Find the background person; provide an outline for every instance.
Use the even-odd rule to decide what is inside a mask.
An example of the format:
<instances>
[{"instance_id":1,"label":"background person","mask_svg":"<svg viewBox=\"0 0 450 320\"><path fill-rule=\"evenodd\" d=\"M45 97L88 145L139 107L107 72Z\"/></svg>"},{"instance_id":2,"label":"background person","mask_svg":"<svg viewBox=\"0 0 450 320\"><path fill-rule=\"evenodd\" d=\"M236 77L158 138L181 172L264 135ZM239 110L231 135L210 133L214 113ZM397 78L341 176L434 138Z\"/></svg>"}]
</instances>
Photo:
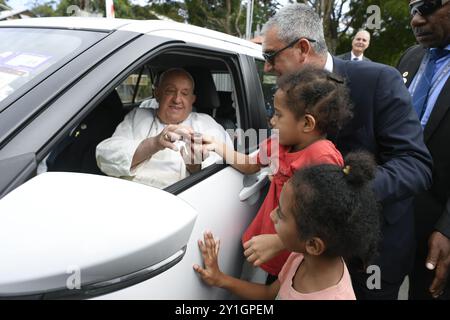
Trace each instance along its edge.
<instances>
[{"instance_id":1,"label":"background person","mask_svg":"<svg viewBox=\"0 0 450 320\"><path fill-rule=\"evenodd\" d=\"M354 37L352 41L352 50L337 57L344 60L361 61L371 61L370 59L364 56L364 53L370 45L370 41L371 37L369 32L365 30L359 30Z\"/></svg>"},{"instance_id":2,"label":"background person","mask_svg":"<svg viewBox=\"0 0 450 320\"><path fill-rule=\"evenodd\" d=\"M112 137L101 142L97 147L96 153L97 163L100 169L108 175L128 179L160 188L168 186L209 165L221 159L217 154L212 154L203 161L190 161L192 152L196 153L196 157L201 159L204 154L201 143L188 144L197 150L185 150L176 142L184 139L189 143L194 138L194 132L215 137L217 140L232 146L231 139L224 129L213 118L206 114L192 112L192 105L195 101L194 88L194 82L190 74L184 70L175 68L165 71L160 77L159 83L155 91L156 100L151 101L152 108L136 108L129 112L118 126Z\"/></svg>"},{"instance_id":3,"label":"background person","mask_svg":"<svg viewBox=\"0 0 450 320\"><path fill-rule=\"evenodd\" d=\"M415 208L417 249L413 272L410 274L409 295L410 299L428 299L440 296L446 299L450 298L448 279L450 260L450 149L447 144L450 136L450 0L442 1L410 1L411 17L411 27L419 44L408 49L404 54L399 63L398 68L405 79L413 98L413 104L423 126L425 142L433 158L433 184L431 188L416 197L414 207Z\"/></svg>"}]
</instances>

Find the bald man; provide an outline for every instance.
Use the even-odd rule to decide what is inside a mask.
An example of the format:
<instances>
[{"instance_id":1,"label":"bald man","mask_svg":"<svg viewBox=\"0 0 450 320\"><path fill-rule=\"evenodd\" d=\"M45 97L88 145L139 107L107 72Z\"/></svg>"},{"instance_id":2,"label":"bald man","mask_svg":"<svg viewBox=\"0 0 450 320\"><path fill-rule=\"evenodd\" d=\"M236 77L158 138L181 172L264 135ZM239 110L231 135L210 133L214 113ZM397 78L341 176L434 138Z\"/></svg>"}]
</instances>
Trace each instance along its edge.
<instances>
[{"instance_id":1,"label":"bald man","mask_svg":"<svg viewBox=\"0 0 450 320\"><path fill-rule=\"evenodd\" d=\"M346 53L339 56L337 57L345 60L360 61L364 60L365 61L371 61L371 60L364 56L364 52L369 46L371 37L369 32L365 30L359 30L355 36L352 41L352 49L351 51Z\"/></svg>"}]
</instances>

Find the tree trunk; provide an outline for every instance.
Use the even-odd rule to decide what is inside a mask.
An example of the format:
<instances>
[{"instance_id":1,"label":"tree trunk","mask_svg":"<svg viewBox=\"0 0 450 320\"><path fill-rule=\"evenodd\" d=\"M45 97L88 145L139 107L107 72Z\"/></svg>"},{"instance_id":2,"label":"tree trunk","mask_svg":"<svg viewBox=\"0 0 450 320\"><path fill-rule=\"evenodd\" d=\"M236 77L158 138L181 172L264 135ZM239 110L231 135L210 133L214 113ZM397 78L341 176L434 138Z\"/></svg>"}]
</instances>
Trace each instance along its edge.
<instances>
[{"instance_id":1,"label":"tree trunk","mask_svg":"<svg viewBox=\"0 0 450 320\"><path fill-rule=\"evenodd\" d=\"M323 21L324 34L327 45L330 52L334 55L336 48L338 39L337 38L337 24L333 20L332 16L334 8L335 0L322 0L321 6Z\"/></svg>"}]
</instances>

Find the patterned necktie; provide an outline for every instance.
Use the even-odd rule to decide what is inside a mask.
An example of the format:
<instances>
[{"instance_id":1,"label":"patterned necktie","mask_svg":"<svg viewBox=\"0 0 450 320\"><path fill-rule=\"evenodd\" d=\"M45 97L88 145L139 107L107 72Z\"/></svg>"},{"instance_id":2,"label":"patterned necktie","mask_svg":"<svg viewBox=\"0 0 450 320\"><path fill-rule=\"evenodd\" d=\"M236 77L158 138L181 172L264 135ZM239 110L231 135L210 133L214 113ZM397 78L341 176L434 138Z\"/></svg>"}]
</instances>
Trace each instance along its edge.
<instances>
[{"instance_id":1,"label":"patterned necktie","mask_svg":"<svg viewBox=\"0 0 450 320\"><path fill-rule=\"evenodd\" d=\"M353 61L359 61L359 59L355 57L354 59L353 57Z\"/></svg>"},{"instance_id":2,"label":"patterned necktie","mask_svg":"<svg viewBox=\"0 0 450 320\"><path fill-rule=\"evenodd\" d=\"M413 105L416 112L420 120L425 110L429 92L432 86L432 81L435 71L436 61L447 54L448 52L446 49L439 49L429 50L429 60L418 84L417 85L412 98Z\"/></svg>"}]
</instances>

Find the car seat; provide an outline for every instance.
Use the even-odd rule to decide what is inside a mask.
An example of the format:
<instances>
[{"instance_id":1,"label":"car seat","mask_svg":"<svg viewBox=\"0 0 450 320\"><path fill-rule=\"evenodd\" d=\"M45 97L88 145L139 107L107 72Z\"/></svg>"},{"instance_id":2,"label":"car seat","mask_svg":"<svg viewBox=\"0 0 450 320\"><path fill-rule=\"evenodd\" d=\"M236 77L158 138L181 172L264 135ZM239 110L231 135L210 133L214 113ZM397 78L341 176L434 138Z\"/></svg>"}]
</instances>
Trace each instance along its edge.
<instances>
[{"instance_id":1,"label":"car seat","mask_svg":"<svg viewBox=\"0 0 450 320\"><path fill-rule=\"evenodd\" d=\"M118 124L123 120L125 113L123 106L118 94L115 89L72 131L70 135L57 145L50 154L47 160L47 165L48 171L56 171L77 172L97 174L103 174L97 166L95 157L96 147L100 142L112 136Z\"/></svg>"},{"instance_id":2,"label":"car seat","mask_svg":"<svg viewBox=\"0 0 450 320\"><path fill-rule=\"evenodd\" d=\"M234 109L232 108L231 91L230 93L229 100L224 94L223 101L220 97L215 85L211 72L207 68L195 66L197 67L185 67L184 69L190 73L194 79L195 83L194 93L196 96L196 100L193 106L196 112L206 113L211 116L226 129L235 129L235 125L232 119L236 117ZM228 108L228 104L233 110L233 114L228 118L224 117L226 113L225 108ZM218 116L219 109L221 113L221 116ZM224 110L220 109L224 108Z\"/></svg>"}]
</instances>

